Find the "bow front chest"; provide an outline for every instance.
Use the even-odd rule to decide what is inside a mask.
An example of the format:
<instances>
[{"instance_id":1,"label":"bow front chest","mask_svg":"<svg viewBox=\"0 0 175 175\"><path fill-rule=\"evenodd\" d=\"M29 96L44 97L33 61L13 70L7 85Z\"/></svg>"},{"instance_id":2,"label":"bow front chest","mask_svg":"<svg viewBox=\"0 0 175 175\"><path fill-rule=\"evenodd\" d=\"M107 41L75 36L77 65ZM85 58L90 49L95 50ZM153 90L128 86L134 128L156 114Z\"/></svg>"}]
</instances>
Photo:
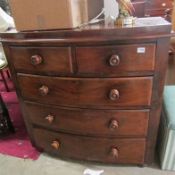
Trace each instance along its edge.
<instances>
[{"instance_id":1,"label":"bow front chest","mask_svg":"<svg viewBox=\"0 0 175 175\"><path fill-rule=\"evenodd\" d=\"M138 165L149 164L153 161L161 108L162 97L168 53L171 25L162 18L141 18L136 20L135 25L130 27L118 27L101 25L94 25L72 30L45 31L29 32L13 32L1 34L1 38L5 52L16 88L24 118L32 143L39 149L60 157L101 162L105 163L128 164L134 164Z\"/></svg>"}]
</instances>

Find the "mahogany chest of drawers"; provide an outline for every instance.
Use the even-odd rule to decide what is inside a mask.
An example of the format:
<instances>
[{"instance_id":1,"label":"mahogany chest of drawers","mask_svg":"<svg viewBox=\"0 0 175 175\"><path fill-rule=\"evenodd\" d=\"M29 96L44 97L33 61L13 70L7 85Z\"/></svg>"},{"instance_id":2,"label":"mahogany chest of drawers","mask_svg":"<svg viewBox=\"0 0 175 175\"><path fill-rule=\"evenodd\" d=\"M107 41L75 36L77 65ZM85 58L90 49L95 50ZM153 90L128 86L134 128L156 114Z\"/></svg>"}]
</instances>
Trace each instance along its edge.
<instances>
[{"instance_id":1,"label":"mahogany chest of drawers","mask_svg":"<svg viewBox=\"0 0 175 175\"><path fill-rule=\"evenodd\" d=\"M88 26L80 29L60 31L21 32L14 32L1 34L2 41L16 87L27 128L33 145L40 149L63 158L70 158L108 163L125 164L134 164L138 165L149 164L153 161L161 108L162 94L164 84L169 44L169 40L171 25L162 18L145 19L137 19L135 25L131 27L115 27L100 25Z\"/></svg>"}]
</instances>

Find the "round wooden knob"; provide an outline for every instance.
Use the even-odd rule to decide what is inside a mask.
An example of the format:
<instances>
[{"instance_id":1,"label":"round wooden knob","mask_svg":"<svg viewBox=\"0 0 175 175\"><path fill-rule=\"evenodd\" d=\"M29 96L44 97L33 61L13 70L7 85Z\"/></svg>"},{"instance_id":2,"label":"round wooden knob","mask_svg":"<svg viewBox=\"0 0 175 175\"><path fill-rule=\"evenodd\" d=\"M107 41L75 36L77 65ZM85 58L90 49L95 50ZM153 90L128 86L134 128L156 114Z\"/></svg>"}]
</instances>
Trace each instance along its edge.
<instances>
[{"instance_id":1,"label":"round wooden knob","mask_svg":"<svg viewBox=\"0 0 175 175\"><path fill-rule=\"evenodd\" d=\"M113 130L116 129L120 128L119 127L119 124L117 120L112 120L110 123L109 128Z\"/></svg>"},{"instance_id":2,"label":"round wooden knob","mask_svg":"<svg viewBox=\"0 0 175 175\"><path fill-rule=\"evenodd\" d=\"M60 144L59 141L53 141L51 144L52 147L57 150L60 148Z\"/></svg>"},{"instance_id":3,"label":"round wooden knob","mask_svg":"<svg viewBox=\"0 0 175 175\"><path fill-rule=\"evenodd\" d=\"M54 116L50 115L49 115L45 117L46 121L49 121L47 122L51 124L52 122L53 124L54 118Z\"/></svg>"},{"instance_id":4,"label":"round wooden knob","mask_svg":"<svg viewBox=\"0 0 175 175\"><path fill-rule=\"evenodd\" d=\"M115 158L117 159L119 157L119 153L118 149L114 147L114 148L111 149L111 155Z\"/></svg>"},{"instance_id":5,"label":"round wooden knob","mask_svg":"<svg viewBox=\"0 0 175 175\"><path fill-rule=\"evenodd\" d=\"M31 57L31 64L35 66L41 64L43 59L42 58L42 57L38 55L34 55L32 56Z\"/></svg>"},{"instance_id":6,"label":"round wooden knob","mask_svg":"<svg viewBox=\"0 0 175 175\"><path fill-rule=\"evenodd\" d=\"M171 18L172 10L170 9L166 9L164 12L164 17L167 21L171 22Z\"/></svg>"},{"instance_id":7,"label":"round wooden knob","mask_svg":"<svg viewBox=\"0 0 175 175\"><path fill-rule=\"evenodd\" d=\"M49 92L49 88L46 86L44 85L39 88L39 92L41 96L46 96Z\"/></svg>"},{"instance_id":8,"label":"round wooden knob","mask_svg":"<svg viewBox=\"0 0 175 175\"><path fill-rule=\"evenodd\" d=\"M109 96L110 100L114 101L118 99L119 99L119 91L116 89L112 89L110 92Z\"/></svg>"},{"instance_id":9,"label":"round wooden knob","mask_svg":"<svg viewBox=\"0 0 175 175\"><path fill-rule=\"evenodd\" d=\"M112 55L110 59L109 60L109 65L112 66L118 66L120 63L120 57L117 55Z\"/></svg>"},{"instance_id":10,"label":"round wooden knob","mask_svg":"<svg viewBox=\"0 0 175 175\"><path fill-rule=\"evenodd\" d=\"M172 10L168 8L165 10L165 14L170 15L171 15Z\"/></svg>"},{"instance_id":11,"label":"round wooden knob","mask_svg":"<svg viewBox=\"0 0 175 175\"><path fill-rule=\"evenodd\" d=\"M161 6L164 7L166 6L166 3L162 3Z\"/></svg>"}]
</instances>

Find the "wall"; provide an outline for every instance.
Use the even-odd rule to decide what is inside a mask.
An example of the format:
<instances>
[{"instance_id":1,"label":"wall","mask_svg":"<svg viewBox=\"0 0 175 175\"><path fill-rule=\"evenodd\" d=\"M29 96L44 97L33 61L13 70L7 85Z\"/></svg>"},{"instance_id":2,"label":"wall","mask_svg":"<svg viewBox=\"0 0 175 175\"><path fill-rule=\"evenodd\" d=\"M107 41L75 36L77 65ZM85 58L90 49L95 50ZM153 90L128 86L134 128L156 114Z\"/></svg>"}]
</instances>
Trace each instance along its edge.
<instances>
[{"instance_id":1,"label":"wall","mask_svg":"<svg viewBox=\"0 0 175 175\"><path fill-rule=\"evenodd\" d=\"M118 15L118 2L117 4L116 0L104 0L105 10L105 14L106 18L110 16L113 16L115 19Z\"/></svg>"}]
</instances>

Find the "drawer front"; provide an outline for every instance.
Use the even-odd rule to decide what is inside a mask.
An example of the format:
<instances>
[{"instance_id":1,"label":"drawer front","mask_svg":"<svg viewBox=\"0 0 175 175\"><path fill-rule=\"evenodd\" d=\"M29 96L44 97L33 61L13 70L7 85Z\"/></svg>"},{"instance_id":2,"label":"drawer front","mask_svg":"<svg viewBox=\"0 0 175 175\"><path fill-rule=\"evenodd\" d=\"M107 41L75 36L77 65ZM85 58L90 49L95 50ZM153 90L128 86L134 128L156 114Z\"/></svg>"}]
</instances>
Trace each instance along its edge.
<instances>
[{"instance_id":1,"label":"drawer front","mask_svg":"<svg viewBox=\"0 0 175 175\"><path fill-rule=\"evenodd\" d=\"M152 71L154 70L155 62L155 45L153 44L142 44L138 45L132 45L110 46L88 47L82 47L76 48L77 61L78 67L78 73L85 74L96 74L103 75L103 76L112 74L116 75L125 74L141 71Z\"/></svg>"},{"instance_id":2,"label":"drawer front","mask_svg":"<svg viewBox=\"0 0 175 175\"><path fill-rule=\"evenodd\" d=\"M65 106L84 107L90 107L95 108L99 107L106 108L105 107L127 106L149 106L151 100L153 77L121 78L99 79L95 78L93 79L85 78L87 79L79 78L65 78L37 76L28 76L20 74L18 76L18 80L21 91L21 93L25 100L29 100L42 103L49 104L53 104Z\"/></svg>"},{"instance_id":3,"label":"drawer front","mask_svg":"<svg viewBox=\"0 0 175 175\"><path fill-rule=\"evenodd\" d=\"M147 9L164 9L173 8L173 1L171 0L148 0L147 3Z\"/></svg>"},{"instance_id":4,"label":"drawer front","mask_svg":"<svg viewBox=\"0 0 175 175\"><path fill-rule=\"evenodd\" d=\"M34 135L36 144L39 148L45 150L43 151L49 152L55 155L56 154L62 157L74 158L78 159L102 162L110 163L141 164L144 162L145 144L145 139L107 139L99 138L87 137L57 133L52 132L36 128L35 130L34 128Z\"/></svg>"},{"instance_id":5,"label":"drawer front","mask_svg":"<svg viewBox=\"0 0 175 175\"><path fill-rule=\"evenodd\" d=\"M156 9L152 10L146 10L145 12L145 16L149 17L150 16L160 16L165 17L166 11L168 9ZM171 11L170 12L171 14Z\"/></svg>"},{"instance_id":6,"label":"drawer front","mask_svg":"<svg viewBox=\"0 0 175 175\"><path fill-rule=\"evenodd\" d=\"M28 102L26 105L26 111L32 123L41 126L46 127L50 129L71 133L84 135L109 136L146 136L147 134L148 123L149 115L149 110L91 110L87 110L64 108L59 108L33 104Z\"/></svg>"},{"instance_id":7,"label":"drawer front","mask_svg":"<svg viewBox=\"0 0 175 175\"><path fill-rule=\"evenodd\" d=\"M70 73L72 72L71 53L71 48L67 47L38 47L32 48L34 47L13 47L9 48L11 49L12 58L14 66L17 71L18 72L22 72L40 74L38 73L47 74L53 74L66 73Z\"/></svg>"}]
</instances>

